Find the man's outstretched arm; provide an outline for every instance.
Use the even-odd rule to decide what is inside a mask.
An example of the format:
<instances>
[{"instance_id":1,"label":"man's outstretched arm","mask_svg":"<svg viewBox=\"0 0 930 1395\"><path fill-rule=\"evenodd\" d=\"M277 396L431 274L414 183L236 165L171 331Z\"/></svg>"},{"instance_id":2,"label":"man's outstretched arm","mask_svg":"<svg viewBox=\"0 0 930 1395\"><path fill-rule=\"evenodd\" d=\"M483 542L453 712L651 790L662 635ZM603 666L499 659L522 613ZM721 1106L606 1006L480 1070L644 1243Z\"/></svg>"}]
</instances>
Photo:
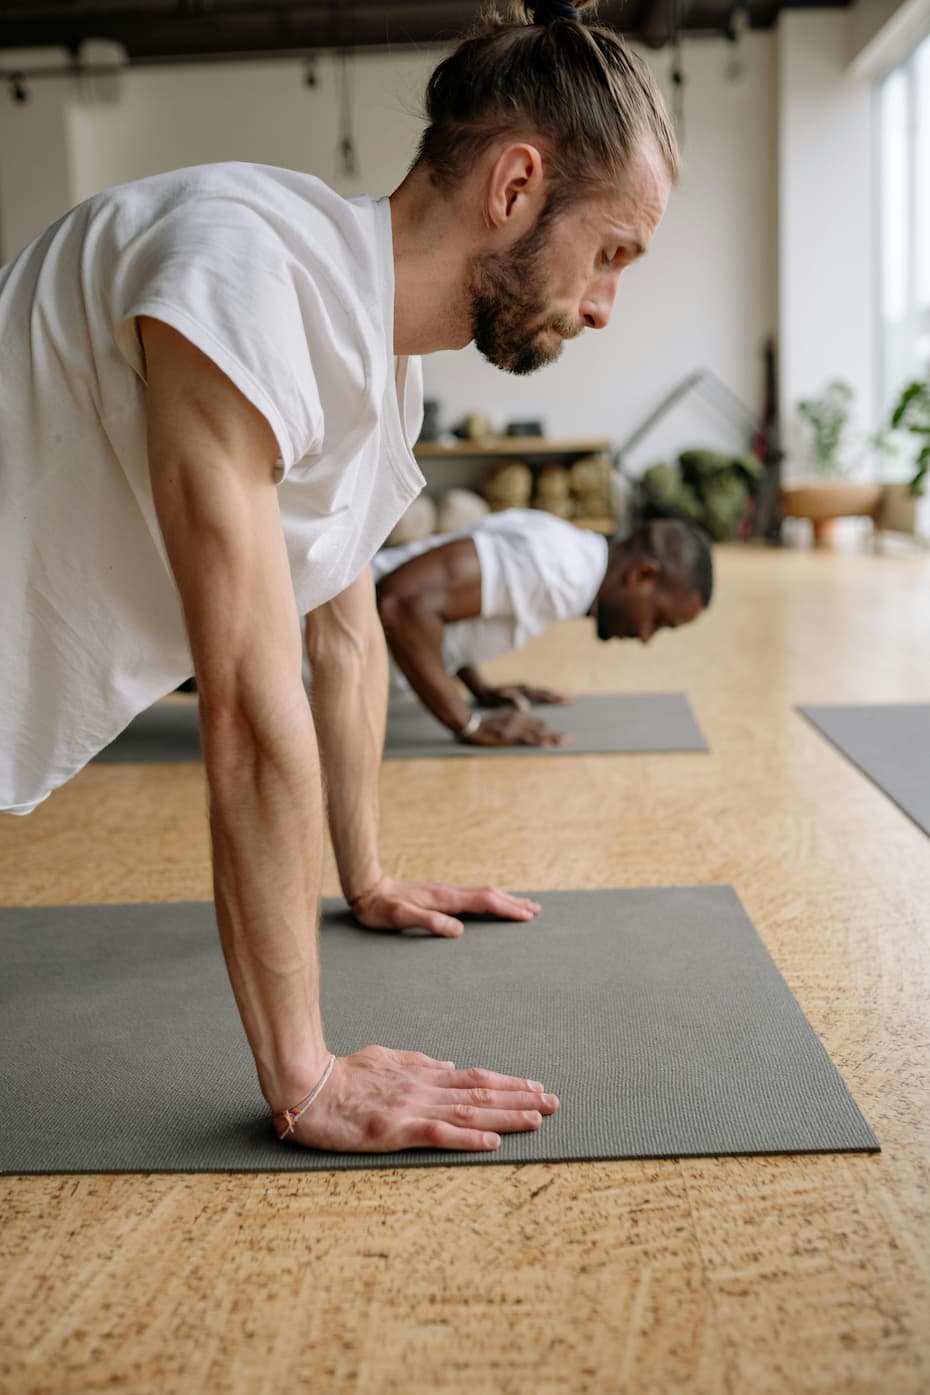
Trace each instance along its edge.
<instances>
[{"instance_id":1,"label":"man's outstretched arm","mask_svg":"<svg viewBox=\"0 0 930 1395\"><path fill-rule=\"evenodd\" d=\"M227 966L266 1100L275 1110L301 1097L323 1073L328 1057L319 1011L315 915L321 871L322 829L321 785L315 735L301 680L300 635L273 477L278 448L269 425L211 362L179 335L157 321L140 321L146 361L149 462L154 498L165 543L182 600L198 686L201 734L209 788L216 913Z\"/></svg>"},{"instance_id":2,"label":"man's outstretched arm","mask_svg":"<svg viewBox=\"0 0 930 1395\"><path fill-rule=\"evenodd\" d=\"M153 320L140 320L146 362L150 471L158 517L182 601L199 689L202 740L209 788L217 918L226 962L265 1098L275 1112L298 1102L320 1078L329 1059L320 1014L316 928L321 856L321 784L313 723L301 682L299 630L272 472L278 449L267 423L215 366L177 333ZM502 1132L534 1128L556 1105L535 1082L456 1067L420 1054L371 1047L339 1060L324 1091L295 1127L295 1140L320 1148L370 1152L422 1145L471 1149L495 1148Z\"/></svg>"},{"instance_id":3,"label":"man's outstretched arm","mask_svg":"<svg viewBox=\"0 0 930 1395\"><path fill-rule=\"evenodd\" d=\"M454 733L463 730L471 714L452 677L446 672L441 645L445 624L479 617L481 606L481 572L477 550L471 538L459 538L421 554L381 579L377 589L378 611L391 654L418 697L433 715Z\"/></svg>"},{"instance_id":4,"label":"man's outstretched arm","mask_svg":"<svg viewBox=\"0 0 930 1395\"><path fill-rule=\"evenodd\" d=\"M421 554L382 578L377 589L378 609L391 655L426 708L456 736L465 730L472 713L445 667L442 646L444 625L481 616L481 568L476 546L470 537L456 539ZM531 714L524 701L509 710L484 719L466 738L473 744L498 745L521 744L551 746L567 740ZM465 679L467 687L478 697L475 688ZM483 699L492 691L484 687ZM512 696L500 700L512 704Z\"/></svg>"},{"instance_id":5,"label":"man's outstretched arm","mask_svg":"<svg viewBox=\"0 0 930 1395\"><path fill-rule=\"evenodd\" d=\"M343 891L359 921L373 928L423 927L438 935L456 936L464 929L458 915L464 912L521 920L531 919L538 911L538 905L491 887L465 888L449 884L400 881L383 873L378 845L379 777L384 737L388 684L387 649L378 615L370 569L366 569L345 592L306 617L306 642L313 675L312 701L324 772L329 824Z\"/></svg>"}]
</instances>

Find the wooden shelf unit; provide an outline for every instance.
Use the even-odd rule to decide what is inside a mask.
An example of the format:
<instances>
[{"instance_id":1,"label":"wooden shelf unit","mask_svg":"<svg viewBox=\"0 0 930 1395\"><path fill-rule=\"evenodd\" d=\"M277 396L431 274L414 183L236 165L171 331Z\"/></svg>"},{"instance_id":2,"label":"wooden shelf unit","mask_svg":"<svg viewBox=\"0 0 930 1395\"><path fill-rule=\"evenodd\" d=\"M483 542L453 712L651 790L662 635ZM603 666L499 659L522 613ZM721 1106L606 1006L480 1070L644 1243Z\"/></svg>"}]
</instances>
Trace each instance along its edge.
<instances>
[{"instance_id":1,"label":"wooden shelf unit","mask_svg":"<svg viewBox=\"0 0 930 1395\"><path fill-rule=\"evenodd\" d=\"M515 457L535 463L565 459L612 451L612 442L607 438L552 440L544 437L521 436L517 437L490 437L447 444L436 442L420 442L414 448L415 457L424 464L443 461L494 460ZM605 534L613 533L615 525L615 519L609 515L577 517L570 520L577 526Z\"/></svg>"},{"instance_id":2,"label":"wooden shelf unit","mask_svg":"<svg viewBox=\"0 0 930 1395\"><path fill-rule=\"evenodd\" d=\"M610 451L613 444L606 438L579 439L556 441L543 437L524 436L520 437L493 437L470 441L461 441L451 445L435 442L420 442L413 448L416 458L427 460L449 458L486 457L491 458L513 456L535 458L555 458L563 456L582 456Z\"/></svg>"}]
</instances>

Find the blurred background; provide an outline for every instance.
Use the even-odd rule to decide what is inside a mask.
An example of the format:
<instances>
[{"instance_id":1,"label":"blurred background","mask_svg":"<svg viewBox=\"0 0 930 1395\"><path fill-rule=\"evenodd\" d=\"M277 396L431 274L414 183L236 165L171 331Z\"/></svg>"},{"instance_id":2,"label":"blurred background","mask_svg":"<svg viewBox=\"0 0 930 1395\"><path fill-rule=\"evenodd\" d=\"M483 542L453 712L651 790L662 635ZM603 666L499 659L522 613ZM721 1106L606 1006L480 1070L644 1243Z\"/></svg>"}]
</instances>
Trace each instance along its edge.
<instances>
[{"instance_id":1,"label":"blurred background","mask_svg":"<svg viewBox=\"0 0 930 1395\"><path fill-rule=\"evenodd\" d=\"M607 529L642 510L695 516L719 536L827 542L837 513L856 513L869 536L885 531L916 540L926 528L925 508L911 488L930 430L930 2L871 0L814 6L765 0L633 0L600 5L600 20L625 32L654 68L674 114L685 161L685 174L645 261L625 273L610 328L570 345L558 365L523 380L488 367L473 349L428 357L424 368L429 411L420 452L437 503L448 489L468 487L494 507L546 500L539 474L550 469L548 498L563 512ZM346 195L389 193L405 174L421 128L421 98L428 72L481 8L459 0L419 3L289 0L15 0L0 4L0 258L7 260L48 223L101 188L183 165L230 159L263 162L312 171ZM611 467L606 514L553 473L580 462ZM530 471L500 505L487 481L515 462ZM715 481L730 497L708 514L706 499Z\"/></svg>"}]
</instances>

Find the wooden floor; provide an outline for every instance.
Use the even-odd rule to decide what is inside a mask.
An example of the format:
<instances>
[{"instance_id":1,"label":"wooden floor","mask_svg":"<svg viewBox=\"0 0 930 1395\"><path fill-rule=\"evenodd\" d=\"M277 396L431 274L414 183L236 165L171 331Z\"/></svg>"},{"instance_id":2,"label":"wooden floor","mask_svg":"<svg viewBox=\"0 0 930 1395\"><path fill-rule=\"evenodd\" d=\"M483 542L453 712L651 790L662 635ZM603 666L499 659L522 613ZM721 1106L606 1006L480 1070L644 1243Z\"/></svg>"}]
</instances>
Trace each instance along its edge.
<instances>
[{"instance_id":1,"label":"wooden floor","mask_svg":"<svg viewBox=\"0 0 930 1395\"><path fill-rule=\"evenodd\" d=\"M404 873L540 888L731 882L882 1142L883 1154L256 1176L142 1176L0 1179L0 1390L17 1395L89 1395L106 1391L250 1395L295 1390L334 1395L732 1395L926 1395L930 1387L930 840L791 709L797 701L930 700L930 557L724 551L718 556L718 598L701 622L649 646L597 645L583 622L554 631L497 672L592 690L686 688L713 749L710 754L391 763L383 771L384 849L389 866ZM210 889L200 768L107 766L89 769L27 820L0 819L0 898L6 905L209 897Z\"/></svg>"}]
</instances>

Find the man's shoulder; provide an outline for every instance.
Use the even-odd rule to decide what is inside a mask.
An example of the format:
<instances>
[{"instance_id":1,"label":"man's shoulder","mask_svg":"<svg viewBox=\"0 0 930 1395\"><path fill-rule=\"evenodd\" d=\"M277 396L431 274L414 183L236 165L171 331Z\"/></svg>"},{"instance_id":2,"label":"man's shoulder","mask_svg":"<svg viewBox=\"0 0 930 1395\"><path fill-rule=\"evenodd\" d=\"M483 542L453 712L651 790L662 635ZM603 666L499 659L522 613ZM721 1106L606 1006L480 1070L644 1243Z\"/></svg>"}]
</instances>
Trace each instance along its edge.
<instances>
[{"instance_id":1,"label":"man's shoulder","mask_svg":"<svg viewBox=\"0 0 930 1395\"><path fill-rule=\"evenodd\" d=\"M282 167L243 161L223 161L180 167L113 186L94 196L94 202L126 200L136 197L168 197L181 204L211 197L247 198L256 191L266 193L278 189L312 202L327 203L350 207L350 202L339 195L321 179L311 174Z\"/></svg>"},{"instance_id":2,"label":"man's shoulder","mask_svg":"<svg viewBox=\"0 0 930 1395\"><path fill-rule=\"evenodd\" d=\"M90 201L93 213L113 214L126 233L134 227L166 236L194 236L197 247L205 233L204 250L220 248L241 233L255 238L267 249L277 245L281 253L295 255L312 267L313 261L367 261L373 257L373 199L346 200L313 174L274 166L240 162L223 162L180 168L105 190Z\"/></svg>"}]
</instances>

